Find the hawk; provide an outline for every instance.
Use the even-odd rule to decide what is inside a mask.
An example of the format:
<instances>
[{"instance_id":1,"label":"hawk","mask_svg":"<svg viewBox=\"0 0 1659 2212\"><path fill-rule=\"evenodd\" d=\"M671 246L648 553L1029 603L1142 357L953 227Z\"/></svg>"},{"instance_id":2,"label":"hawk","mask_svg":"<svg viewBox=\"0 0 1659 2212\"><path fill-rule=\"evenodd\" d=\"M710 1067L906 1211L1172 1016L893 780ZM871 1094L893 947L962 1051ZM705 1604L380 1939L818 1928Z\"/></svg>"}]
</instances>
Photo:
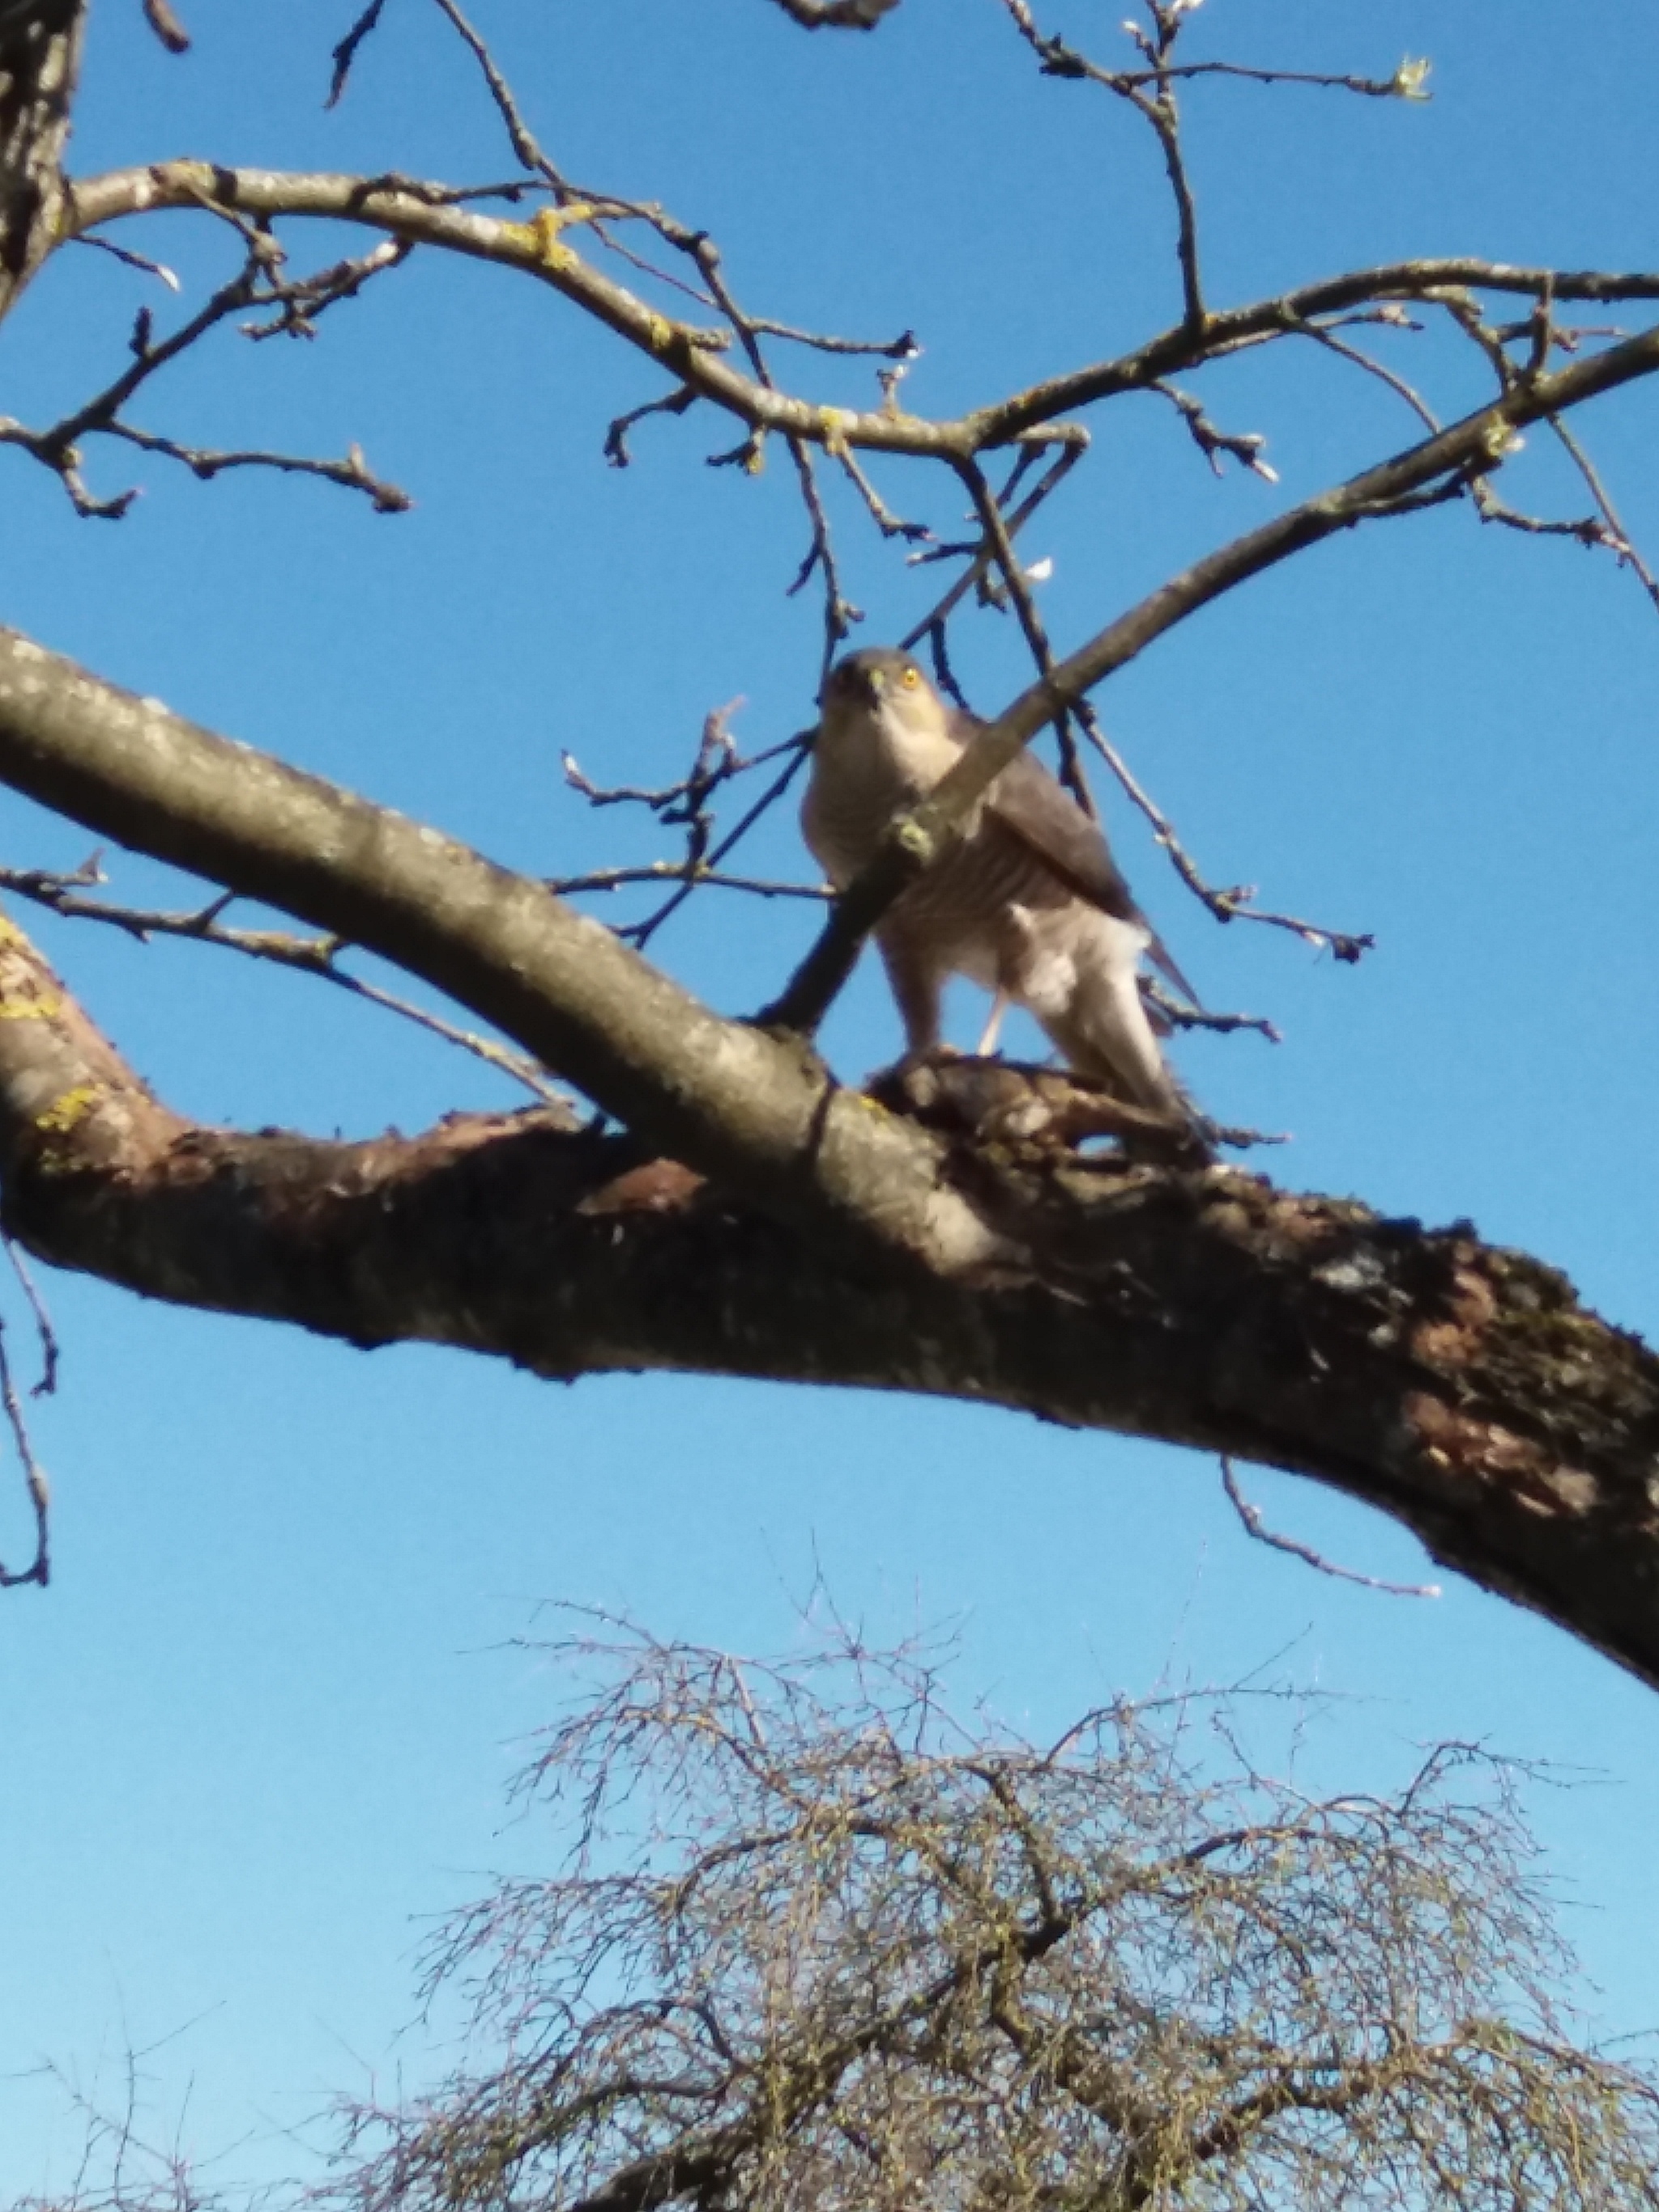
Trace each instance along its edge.
<instances>
[{"instance_id":1,"label":"hawk","mask_svg":"<svg viewBox=\"0 0 1659 2212\"><path fill-rule=\"evenodd\" d=\"M1190 1121L1193 1111L1166 1063L1138 985L1139 961L1148 952L1192 995L1134 902L1097 826L1035 757L1022 752L993 782L957 840L890 908L874 932L915 1059L939 1046L942 988L950 974L962 973L995 994L980 1053L990 1053L1006 1004L1027 1007L1073 1068L1108 1080L1116 1093L1137 1105ZM850 653L827 677L801 821L805 841L832 884L844 889L872 857L892 817L939 782L981 725L945 702L908 653L878 647Z\"/></svg>"}]
</instances>

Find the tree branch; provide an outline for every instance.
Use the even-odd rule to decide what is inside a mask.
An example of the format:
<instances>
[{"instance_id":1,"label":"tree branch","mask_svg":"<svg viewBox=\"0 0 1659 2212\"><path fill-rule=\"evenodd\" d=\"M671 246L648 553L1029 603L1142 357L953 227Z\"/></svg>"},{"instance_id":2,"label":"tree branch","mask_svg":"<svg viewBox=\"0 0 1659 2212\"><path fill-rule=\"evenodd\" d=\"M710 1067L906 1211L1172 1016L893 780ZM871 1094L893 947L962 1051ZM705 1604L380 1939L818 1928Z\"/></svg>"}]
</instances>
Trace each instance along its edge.
<instances>
[{"instance_id":1,"label":"tree branch","mask_svg":"<svg viewBox=\"0 0 1659 2212\"><path fill-rule=\"evenodd\" d=\"M896 819L874 859L839 899L823 933L763 1020L811 1036L848 979L866 936L904 889L936 858L1000 773L1045 726L1182 620L1255 575L1359 522L1437 504L1501 466L1516 430L1659 369L1659 325L1557 372L1520 379L1497 400L1401 453L1313 497L1203 558L1150 594L1030 686L995 721L987 726L927 798Z\"/></svg>"},{"instance_id":2,"label":"tree branch","mask_svg":"<svg viewBox=\"0 0 1659 2212\"><path fill-rule=\"evenodd\" d=\"M715 1191L630 1138L599 1135L560 1109L452 1118L422 1136L350 1145L201 1127L155 1101L17 931L0 939L0 1166L8 1229L42 1257L174 1302L294 1322L365 1346L414 1339L503 1356L548 1376L656 1368L915 1391L1040 1413L1046 1419L1227 1452L1311 1475L1393 1514L1449 1565L1567 1626L1650 1681L1659 1682L1659 1523L1649 1491L1659 1438L1659 1359L1580 1307L1564 1279L1534 1261L1341 1201L1285 1194L1231 1169L1192 1174L1002 1144L956 1148L948 1169L999 1228L1004 1264L979 1281L819 1235L729 1184ZM889 1124L866 1100L846 1102L854 1119Z\"/></svg>"},{"instance_id":3,"label":"tree branch","mask_svg":"<svg viewBox=\"0 0 1659 2212\"><path fill-rule=\"evenodd\" d=\"M0 321L3 319L58 240L65 196L60 162L70 125L70 108L78 76L86 0L24 0L24 4L7 7L0 19Z\"/></svg>"},{"instance_id":4,"label":"tree branch","mask_svg":"<svg viewBox=\"0 0 1659 2212\"><path fill-rule=\"evenodd\" d=\"M65 240L122 217L167 209L206 210L269 221L285 216L340 219L499 264L549 284L660 366L677 383L729 412L757 434L772 434L834 453L845 447L951 461L1048 431L1060 417L1094 401L1140 389L1262 340L1303 334L1308 320L1373 302L1418 299L1458 286L1567 300L1659 300L1659 273L1550 270L1462 258L1402 262L1348 273L1230 310L1208 310L1200 328L1184 319L1125 356L1076 369L952 420L935 421L887 407L862 410L825 405L789 394L722 357L733 332L669 318L593 267L570 243L568 233L629 204L599 200L543 209L527 222L468 210L448 188L396 177L237 169L189 160L107 173L74 185L59 234ZM763 326L740 315L737 322L750 335Z\"/></svg>"},{"instance_id":5,"label":"tree branch","mask_svg":"<svg viewBox=\"0 0 1659 2212\"><path fill-rule=\"evenodd\" d=\"M0 779L94 831L276 906L422 976L520 1044L650 1144L830 1237L950 1269L986 1265L1001 1248L969 1203L939 1182L937 1148L916 1131L846 1094L811 1054L714 1014L600 925L567 905L538 882L496 866L465 845L183 720L160 703L122 692L15 633L0 629Z\"/></svg>"}]
</instances>

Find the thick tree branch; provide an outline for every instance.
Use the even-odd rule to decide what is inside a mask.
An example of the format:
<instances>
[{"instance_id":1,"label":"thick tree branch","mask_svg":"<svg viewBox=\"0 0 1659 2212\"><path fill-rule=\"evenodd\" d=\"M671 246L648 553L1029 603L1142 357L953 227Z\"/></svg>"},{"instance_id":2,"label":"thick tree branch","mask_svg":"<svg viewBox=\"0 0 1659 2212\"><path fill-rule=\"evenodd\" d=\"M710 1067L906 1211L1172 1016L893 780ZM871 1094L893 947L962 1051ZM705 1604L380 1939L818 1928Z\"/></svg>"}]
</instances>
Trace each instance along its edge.
<instances>
[{"instance_id":1,"label":"thick tree branch","mask_svg":"<svg viewBox=\"0 0 1659 2212\"><path fill-rule=\"evenodd\" d=\"M174 1302L294 1322L365 1346L417 1339L506 1357L548 1376L662 1368L951 1395L1257 1460L1314 1476L1395 1515L1448 1565L1568 1626L1651 1682L1659 1672L1659 1359L1580 1307L1564 1279L1534 1261L1341 1201L1289 1194L1230 1169L1194 1175L1004 1144L957 1148L951 1170L1001 1231L1006 1262L976 1282L824 1237L556 1109L453 1118L422 1136L349 1145L198 1127L156 1103L18 932L0 938L0 1166L8 1228L42 1257ZM847 1110L886 1122L866 1102Z\"/></svg>"},{"instance_id":2,"label":"thick tree branch","mask_svg":"<svg viewBox=\"0 0 1659 2212\"><path fill-rule=\"evenodd\" d=\"M183 720L160 703L120 691L16 634L0 629L0 780L96 832L276 906L419 975L514 1040L649 1143L829 1236L908 1251L930 1266L970 1268L994 1258L999 1244L963 1198L940 1185L936 1147L905 1123L842 1090L811 1054L713 1013L599 923L571 908L539 883L498 867L461 843Z\"/></svg>"}]
</instances>

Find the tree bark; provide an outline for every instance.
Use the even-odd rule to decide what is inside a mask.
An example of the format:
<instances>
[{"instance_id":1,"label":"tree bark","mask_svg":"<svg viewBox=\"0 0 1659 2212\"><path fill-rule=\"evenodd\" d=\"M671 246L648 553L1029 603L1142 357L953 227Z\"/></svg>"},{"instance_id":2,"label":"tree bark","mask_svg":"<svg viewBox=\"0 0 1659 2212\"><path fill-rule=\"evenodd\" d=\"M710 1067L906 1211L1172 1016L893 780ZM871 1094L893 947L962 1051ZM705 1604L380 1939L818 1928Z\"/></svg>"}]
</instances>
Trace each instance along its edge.
<instances>
[{"instance_id":1,"label":"tree bark","mask_svg":"<svg viewBox=\"0 0 1659 2212\"><path fill-rule=\"evenodd\" d=\"M0 0L0 321L4 317L55 242L64 193L61 159L69 133L70 105L78 74L86 0Z\"/></svg>"},{"instance_id":2,"label":"tree bark","mask_svg":"<svg viewBox=\"0 0 1659 2212\"><path fill-rule=\"evenodd\" d=\"M345 1145L198 1127L155 1101L15 929L0 939L0 1179L7 1225L41 1257L173 1302L291 1322L362 1345L417 1339L504 1356L547 1376L658 1368L897 1389L962 1398L1252 1459L1312 1476L1392 1513L1447 1564L1571 1629L1646 1679L1659 1682L1659 1360L1580 1306L1563 1277L1534 1260L1340 1200L1284 1193L1254 1175L1091 1158L1031 1140L937 1134L842 1087L799 1044L718 1017L588 919L454 842L132 698L14 635L0 633L0 778L100 832L262 898L396 959L500 1027L626 1124L627 1135L599 1135L558 1110L453 1118L420 1137Z\"/></svg>"}]
</instances>

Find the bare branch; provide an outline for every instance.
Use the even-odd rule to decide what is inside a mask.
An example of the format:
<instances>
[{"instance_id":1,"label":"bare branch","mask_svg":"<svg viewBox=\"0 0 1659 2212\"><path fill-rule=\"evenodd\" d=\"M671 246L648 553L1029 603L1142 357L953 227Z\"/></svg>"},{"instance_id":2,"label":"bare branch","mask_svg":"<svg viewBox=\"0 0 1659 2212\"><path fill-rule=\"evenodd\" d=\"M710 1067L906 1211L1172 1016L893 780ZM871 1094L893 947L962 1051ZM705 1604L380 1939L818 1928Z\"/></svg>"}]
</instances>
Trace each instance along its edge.
<instances>
[{"instance_id":1,"label":"bare branch","mask_svg":"<svg viewBox=\"0 0 1659 2212\"><path fill-rule=\"evenodd\" d=\"M1339 962L1352 965L1375 945L1371 936L1334 931L1298 917L1263 910L1255 905L1255 891L1252 886L1214 887L1202 876L1168 818L1132 772L1126 760L1106 735L1090 702L1081 700L1074 708L1088 739L1111 771L1128 799L1151 825L1156 842L1166 852L1180 878L1218 922L1246 920L1288 932L1316 950L1329 951Z\"/></svg>"},{"instance_id":2,"label":"bare branch","mask_svg":"<svg viewBox=\"0 0 1659 2212\"><path fill-rule=\"evenodd\" d=\"M1261 458L1267 441L1260 433L1230 434L1221 431L1207 416L1200 400L1164 380L1158 380L1149 388L1168 400L1178 412L1194 441L1217 476L1222 475L1222 456L1228 456L1272 484L1279 482L1277 471Z\"/></svg>"},{"instance_id":3,"label":"bare branch","mask_svg":"<svg viewBox=\"0 0 1659 2212\"><path fill-rule=\"evenodd\" d=\"M412 502L400 489L371 472L360 449L354 446L338 462L255 449L219 451L193 447L142 428L125 420L120 410L140 386L230 316L252 305L279 304L283 319L254 333L264 336L278 328L309 335L312 318L337 300L353 296L372 276L400 262L408 248L395 241L293 286L265 281L283 258L274 240L255 232L245 266L177 331L156 343L149 309L140 309L130 344L131 366L82 406L45 430L33 431L10 418L0 417L0 443L15 446L58 475L78 514L89 518L118 520L125 514L137 494L130 489L105 500L90 493L82 474L81 441L90 434L106 436L180 462L204 482L227 471L252 467L313 476L367 494L378 513L404 512Z\"/></svg>"},{"instance_id":4,"label":"bare branch","mask_svg":"<svg viewBox=\"0 0 1659 2212\"><path fill-rule=\"evenodd\" d=\"M1558 417L1550 417L1548 425L1587 484L1605 526L1596 541L1613 551L1620 564L1629 568L1655 605L1659 609L1659 577L1636 549L1598 471L1571 430Z\"/></svg>"},{"instance_id":5,"label":"bare branch","mask_svg":"<svg viewBox=\"0 0 1659 2212\"><path fill-rule=\"evenodd\" d=\"M1562 370L1517 384L1497 401L1396 456L1298 505L1200 561L1152 592L1044 676L979 736L949 774L890 830L876 860L839 899L825 931L763 1020L811 1036L849 975L866 934L902 890L925 869L1001 769L1054 716L1200 608L1278 562L1359 521L1409 514L1459 495L1469 482L1500 466L1517 429L1659 368L1659 325ZM1352 939L1347 956L1356 957L1364 940ZM1281 916L1276 926L1305 928Z\"/></svg>"},{"instance_id":6,"label":"bare branch","mask_svg":"<svg viewBox=\"0 0 1659 2212\"><path fill-rule=\"evenodd\" d=\"M67 236L125 216L165 208L204 207L265 219L288 215L356 220L403 238L488 260L550 285L696 392L761 435L778 434L807 447L898 453L950 461L1009 443L1089 402L1151 386L1244 345L1300 333L1302 324L1376 302L1430 298L1458 285L1569 299L1659 299L1659 275L1533 270L1465 259L1398 263L1351 273L1233 310L1211 310L1198 335L1184 322L1120 359L1066 373L951 422L938 422L883 408L867 411L828 407L789 395L720 357L731 331L696 327L665 316L603 275L568 244L564 232L602 210L580 201L522 224L463 210L451 188L398 179L262 172L174 161L115 173L78 185ZM697 238L652 216L666 234Z\"/></svg>"},{"instance_id":7,"label":"bare branch","mask_svg":"<svg viewBox=\"0 0 1659 2212\"><path fill-rule=\"evenodd\" d=\"M378 26L387 0L369 0L332 53L333 72L325 106L331 108L337 105L343 94L360 46Z\"/></svg>"},{"instance_id":8,"label":"bare branch","mask_svg":"<svg viewBox=\"0 0 1659 2212\"><path fill-rule=\"evenodd\" d=\"M0 1157L11 1231L41 1256L173 1301L288 1320L360 1342L448 1341L557 1375L648 1366L923 1390L1264 1459L1316 1475L1395 1515L1444 1560L1564 1622L1647 1678L1659 1680L1646 1462L1628 1443L1659 1419L1659 1364L1635 1339L1584 1312L1561 1277L1516 1253L1488 1251L1463 1226L1437 1233L1218 1167L1199 1173L1015 1146L957 1163L997 1225L971 1262L945 1240L957 1198L947 1146L699 1008L690 1030L641 1034L640 996L662 1023L684 1000L596 926L392 817L295 811L322 800L313 782L238 752L234 764L270 868L289 836L331 827L334 850L377 853L364 908L403 895L459 971L470 934L485 930L534 988L566 943L579 963L568 986L609 1000L611 1050L654 1058L634 1079L668 1093L626 1139L573 1128L568 1111L453 1118L423 1136L356 1146L200 1128L158 1105L16 930L0 940ZM791 1202L774 1156L793 1081L808 1102L792 1141L830 1208ZM144 826L118 726L104 723L96 773L126 784L128 831ZM695 1137L702 1114L727 1113L722 1148L653 1145L647 1121ZM15 693L0 682L0 753L11 776L18 757ZM203 786L155 722L176 799ZM879 1237L857 1233L854 1177L883 1214ZM34 696L35 744L67 773ZM626 1178L678 1152L681 1168Z\"/></svg>"},{"instance_id":9,"label":"bare branch","mask_svg":"<svg viewBox=\"0 0 1659 2212\"><path fill-rule=\"evenodd\" d=\"M283 932L230 927L220 919L232 900L224 895L201 908L185 912L135 908L83 896L84 890L107 880L95 860L71 876L0 866L0 887L64 918L92 921L117 927L142 943L160 935L226 949L251 958L319 977L351 994L387 1010L504 1073L544 1101L563 1103L565 1097L536 1062L355 975L337 963L353 948L335 936L306 939Z\"/></svg>"},{"instance_id":10,"label":"bare branch","mask_svg":"<svg viewBox=\"0 0 1659 2212\"><path fill-rule=\"evenodd\" d=\"M964 545L939 545L909 556L913 562L967 557L969 567L933 607L904 635L902 645L908 651L926 637L934 640L936 656L943 648L945 623L963 598L983 584L994 562L993 549L982 537ZM1057 442L1059 448L1037 484L1016 509L1005 514L1004 526L1011 543L1081 459L1087 447L1086 433L1079 432ZM1005 509L1027 465L1035 461L1039 448L1028 445L1021 448L1014 476L998 497L999 512ZM964 703L946 665L939 670L942 686L959 704Z\"/></svg>"},{"instance_id":11,"label":"bare branch","mask_svg":"<svg viewBox=\"0 0 1659 2212\"><path fill-rule=\"evenodd\" d=\"M1160 1017L1177 1028L1205 1030L1221 1034L1253 1030L1275 1045L1283 1042L1282 1034L1275 1024L1267 1018L1240 1013L1216 1012L1191 1006L1174 997L1158 979L1142 976L1141 993L1157 1010Z\"/></svg>"},{"instance_id":12,"label":"bare branch","mask_svg":"<svg viewBox=\"0 0 1659 2212\"><path fill-rule=\"evenodd\" d=\"M33 1319L42 1360L40 1376L30 1389L31 1397L51 1395L55 1391L60 1357L60 1345L42 1295L16 1242L0 1230L0 1238Z\"/></svg>"},{"instance_id":13,"label":"bare branch","mask_svg":"<svg viewBox=\"0 0 1659 2212\"><path fill-rule=\"evenodd\" d=\"M682 883L698 888L723 888L769 898L787 897L827 903L835 895L827 885L732 875L705 865L662 861L635 866L600 868L573 877L547 879L547 888L562 897L610 892L645 884ZM633 938L634 933L625 930L619 933Z\"/></svg>"},{"instance_id":14,"label":"bare branch","mask_svg":"<svg viewBox=\"0 0 1659 2212\"><path fill-rule=\"evenodd\" d=\"M684 856L677 862L659 861L641 866L605 868L549 882L548 887L561 896L611 891L628 885L669 882L681 886L659 910L618 933L641 948L696 890L708 886L738 890L765 897L793 896L823 902L832 896L826 887L723 873L718 865L784 793L799 769L805 738L801 734L745 757L738 752L729 732L729 719L744 702L736 699L706 717L689 775L665 787L595 786L568 752L562 756L566 782L597 808L633 805L647 810L664 825L685 829ZM729 834L717 842L714 800L724 786L782 757L787 766Z\"/></svg>"},{"instance_id":15,"label":"bare branch","mask_svg":"<svg viewBox=\"0 0 1659 2212\"><path fill-rule=\"evenodd\" d=\"M1401 1585L1337 1565L1305 1544L1273 1531L1266 1526L1260 1509L1243 1498L1230 1455L1223 1454L1219 1461L1224 1490L1248 1534L1259 1542L1299 1559L1328 1576L1391 1595L1433 1599L1443 1595L1438 1584Z\"/></svg>"},{"instance_id":16,"label":"bare branch","mask_svg":"<svg viewBox=\"0 0 1659 2212\"><path fill-rule=\"evenodd\" d=\"M94 234L86 232L70 242L100 250L126 265L155 276L173 293L178 294L181 288L176 273L167 265Z\"/></svg>"},{"instance_id":17,"label":"bare branch","mask_svg":"<svg viewBox=\"0 0 1659 2212\"><path fill-rule=\"evenodd\" d=\"M623 468L631 465L632 457L628 443L628 434L640 422L657 414L683 416L696 402L698 395L690 386L683 386L671 395L641 404L615 418L608 427L603 447L604 458L614 467Z\"/></svg>"},{"instance_id":18,"label":"bare branch","mask_svg":"<svg viewBox=\"0 0 1659 2212\"><path fill-rule=\"evenodd\" d=\"M1054 663L1045 631L1027 575L1016 555L1000 507L978 465L963 461L957 468L981 522L985 543L1041 676L1047 678ZM1097 819L1097 810L1078 754L1070 711L1061 707L1052 720L1060 751L1061 781L1090 819Z\"/></svg>"},{"instance_id":19,"label":"bare branch","mask_svg":"<svg viewBox=\"0 0 1659 2212\"><path fill-rule=\"evenodd\" d=\"M659 1152L746 1189L784 1218L815 1219L832 1243L926 1251L945 1273L984 1263L1001 1243L966 1199L939 1186L934 1145L890 1116L871 1116L799 1048L717 1016L590 918L455 841L186 722L152 699L137 699L15 634L0 630L0 778L102 836L222 883L392 961L471 1011Z\"/></svg>"},{"instance_id":20,"label":"bare branch","mask_svg":"<svg viewBox=\"0 0 1659 2212\"><path fill-rule=\"evenodd\" d=\"M0 1589L33 1583L44 1588L50 1581L50 1488L48 1480L34 1454L23 1408L14 1381L3 1320L0 1318L0 1402L19 1457L34 1525L34 1554L24 1569L10 1571L0 1564Z\"/></svg>"},{"instance_id":21,"label":"bare branch","mask_svg":"<svg viewBox=\"0 0 1659 2212\"><path fill-rule=\"evenodd\" d=\"M399 487L370 471L361 448L353 445L343 459L336 460L254 449L218 450L187 447L118 419L101 426L106 434L151 453L178 461L202 481L210 481L222 472L248 468L266 469L280 473L308 476L365 494L376 514L407 513L414 502Z\"/></svg>"},{"instance_id":22,"label":"bare branch","mask_svg":"<svg viewBox=\"0 0 1659 2212\"><path fill-rule=\"evenodd\" d=\"M143 0L145 18L155 34L169 52L177 55L190 50L191 40L168 0Z\"/></svg>"}]
</instances>

